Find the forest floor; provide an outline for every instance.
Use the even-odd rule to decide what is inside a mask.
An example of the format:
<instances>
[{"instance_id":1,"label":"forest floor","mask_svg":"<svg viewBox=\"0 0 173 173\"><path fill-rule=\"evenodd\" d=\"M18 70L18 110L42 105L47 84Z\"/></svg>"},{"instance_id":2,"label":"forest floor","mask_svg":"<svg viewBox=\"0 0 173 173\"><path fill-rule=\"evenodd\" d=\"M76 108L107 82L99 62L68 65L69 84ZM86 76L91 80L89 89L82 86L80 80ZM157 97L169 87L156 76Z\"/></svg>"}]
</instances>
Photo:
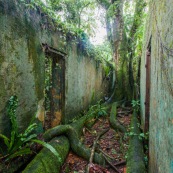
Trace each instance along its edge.
<instances>
[{"instance_id":1,"label":"forest floor","mask_svg":"<svg viewBox=\"0 0 173 173\"><path fill-rule=\"evenodd\" d=\"M96 151L101 151L108 158L109 158L111 163L118 169L119 173L126 173L126 163L125 163L128 146L129 138L123 134L119 132L117 132L113 129L110 126L108 118L109 116L106 118L103 117L98 119L91 129L83 128L83 135L81 139L81 140L87 147L92 148L93 144L99 133L105 129L110 129L102 136L101 136L97 143ZM70 152L61 170L61 173L85 173L86 169L88 165L88 161L87 161L73 153L74 152ZM117 172L109 165L108 164L104 167L102 167L96 164L91 164L89 173L113 173ZM128 131L129 128L131 115L130 113L126 113L122 114L122 110L123 109L119 108L117 118L119 122L125 126Z\"/></svg>"}]
</instances>

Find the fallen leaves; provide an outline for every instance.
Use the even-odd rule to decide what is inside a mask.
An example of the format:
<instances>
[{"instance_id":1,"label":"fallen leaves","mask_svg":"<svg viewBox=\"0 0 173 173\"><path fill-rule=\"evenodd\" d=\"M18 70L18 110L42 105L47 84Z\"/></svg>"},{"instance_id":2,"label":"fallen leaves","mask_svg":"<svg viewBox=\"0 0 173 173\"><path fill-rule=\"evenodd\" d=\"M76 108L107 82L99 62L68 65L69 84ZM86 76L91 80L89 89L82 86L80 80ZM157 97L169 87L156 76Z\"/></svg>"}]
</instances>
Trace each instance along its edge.
<instances>
[{"instance_id":1,"label":"fallen leaves","mask_svg":"<svg viewBox=\"0 0 173 173\"><path fill-rule=\"evenodd\" d=\"M100 166L96 164L89 164L89 173L110 173L107 169Z\"/></svg>"},{"instance_id":2,"label":"fallen leaves","mask_svg":"<svg viewBox=\"0 0 173 173\"><path fill-rule=\"evenodd\" d=\"M100 152L99 150L107 154L107 157L110 157L112 164L115 165L121 173L126 173L126 168L125 163L123 164L119 164L116 166L116 163L124 162L125 158L125 154L128 148L128 139L122 140L122 136L123 134L115 132L112 128L106 134L101 137L98 143L96 150ZM61 173L85 173L86 167L89 163L87 161L71 152L70 152L67 158L65 163L62 168ZM84 144L88 147L92 148L93 142L96 138L97 134L101 131L110 127L108 119L102 118L101 117L94 125L91 129L84 129L84 134L83 138ZM115 173L115 171L107 165L106 167L103 167L96 164L90 164L89 167L89 173ZM122 122L124 126L128 127L130 123L130 116L126 116L121 113L121 117L118 117L118 120ZM64 171L67 169L69 171Z\"/></svg>"}]
</instances>

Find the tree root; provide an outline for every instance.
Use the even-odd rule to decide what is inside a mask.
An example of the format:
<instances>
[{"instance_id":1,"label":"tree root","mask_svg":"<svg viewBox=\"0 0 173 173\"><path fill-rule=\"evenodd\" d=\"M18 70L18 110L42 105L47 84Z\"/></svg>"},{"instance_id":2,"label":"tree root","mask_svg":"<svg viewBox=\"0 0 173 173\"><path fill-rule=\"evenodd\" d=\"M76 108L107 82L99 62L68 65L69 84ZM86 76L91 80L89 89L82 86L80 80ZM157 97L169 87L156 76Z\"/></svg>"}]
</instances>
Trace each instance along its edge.
<instances>
[{"instance_id":1,"label":"tree root","mask_svg":"<svg viewBox=\"0 0 173 173\"><path fill-rule=\"evenodd\" d=\"M133 115L131 121L131 130L132 134L136 134L131 136L130 137L129 147L128 151L127 164L127 172L130 173L144 173L146 172L144 159L143 142L143 141L139 139L139 136L141 132L139 126L138 128L139 121L137 117L138 116L135 110L133 113Z\"/></svg>"},{"instance_id":2,"label":"tree root","mask_svg":"<svg viewBox=\"0 0 173 173\"><path fill-rule=\"evenodd\" d=\"M59 155L58 159L51 151L46 148L43 148L35 157L27 166L24 171L21 172L24 173L50 173L58 173L60 170L63 163L64 162L69 151L70 146L69 143L68 139L64 136L60 136L53 139L49 142L50 145L54 147L54 148L57 152Z\"/></svg>"},{"instance_id":3,"label":"tree root","mask_svg":"<svg viewBox=\"0 0 173 173\"><path fill-rule=\"evenodd\" d=\"M124 160L119 162L118 161L115 165L114 163L114 166L125 165L126 163L126 161Z\"/></svg>"},{"instance_id":4,"label":"tree root","mask_svg":"<svg viewBox=\"0 0 173 173\"><path fill-rule=\"evenodd\" d=\"M116 117L117 113L117 109L118 103L116 102L112 104L112 106L110 116L110 124L114 130L117 130L124 133L126 132L126 128L117 121Z\"/></svg>"},{"instance_id":5,"label":"tree root","mask_svg":"<svg viewBox=\"0 0 173 173\"><path fill-rule=\"evenodd\" d=\"M50 144L52 145L52 142L53 142L53 146L60 155L62 161L64 161L69 151L69 146L71 147L72 151L78 155L78 156L82 157L87 160L89 160L91 153L91 149L88 148L84 145L83 145L79 139L81 135L83 126L87 123L88 120L94 118L95 115L91 115L89 116L85 116L81 118L77 121L73 123L66 125L60 125L53 128L45 132L43 136L44 140L48 142L52 139L53 140ZM36 173L41 171L43 173L52 172L52 173L56 172L56 173L60 171L60 167L62 166L62 163L58 162L58 159L47 149L43 148L39 154L33 159L23 172L28 173L32 172ZM93 159L95 163L105 166L105 159L102 154L94 153ZM54 141L56 143L57 141L62 145L54 145ZM63 145L63 143L67 143L67 145ZM61 151L63 151L63 155L61 155ZM60 135L64 135L60 137L58 137ZM49 156L49 159L47 159L47 156ZM61 138L65 138L66 139L61 139Z\"/></svg>"},{"instance_id":6,"label":"tree root","mask_svg":"<svg viewBox=\"0 0 173 173\"><path fill-rule=\"evenodd\" d=\"M70 124L57 126L45 132L43 136L44 140L47 141L53 140L53 146L55 145L55 147L54 147L58 153L61 153L61 150L64 151L63 155L60 154L61 159L63 162L65 158L69 151L69 143L73 152L77 154L78 156L82 157L87 160L89 160L91 155L91 153L93 158L93 162L94 162L100 165L105 165L106 159L104 155L102 153L100 154L94 151L93 154L92 154L91 150L81 143L80 138L82 131L82 129L85 125L90 119L95 118L95 114L91 114L93 115L85 116L81 118L75 122ZM44 148L31 162L24 171L24 173L33 172L38 173L40 169L42 173L47 173L48 171L46 170L51 170L52 173L55 168L56 172L56 173L60 170L60 166L62 166L62 163L58 163L58 162L55 156L48 150ZM116 122L116 117L117 103L113 103L110 118L110 123L113 128L122 132L126 131L124 127L117 121ZM61 145L57 146L55 144L58 140ZM54 162L54 160L56 160L54 164L51 163L50 160ZM65 145L63 145L62 141L64 140ZM57 136L61 136L59 135L64 135L62 136L57 138ZM49 159L47 159L47 155L49 155ZM52 144L52 142L49 143ZM41 159L41 164L40 162Z\"/></svg>"},{"instance_id":7,"label":"tree root","mask_svg":"<svg viewBox=\"0 0 173 173\"><path fill-rule=\"evenodd\" d=\"M75 154L76 153L79 156L85 158L83 159L89 160L91 154L91 150L82 144L79 139L79 136L76 130L73 126L69 125L62 125L55 127L47 131L43 136L45 140L45 141L49 141L50 139L55 137L59 135L64 135L68 137L70 144L71 148ZM95 153L93 157L94 162L100 164L100 165L104 165L105 164L105 160L104 158L101 154Z\"/></svg>"},{"instance_id":8,"label":"tree root","mask_svg":"<svg viewBox=\"0 0 173 173\"><path fill-rule=\"evenodd\" d=\"M120 173L120 171L108 160L106 156L103 156L108 164L118 173Z\"/></svg>"},{"instance_id":9,"label":"tree root","mask_svg":"<svg viewBox=\"0 0 173 173\"><path fill-rule=\"evenodd\" d=\"M115 159L109 155L102 150L100 149L98 150L104 154L102 155L104 155L110 159Z\"/></svg>"}]
</instances>

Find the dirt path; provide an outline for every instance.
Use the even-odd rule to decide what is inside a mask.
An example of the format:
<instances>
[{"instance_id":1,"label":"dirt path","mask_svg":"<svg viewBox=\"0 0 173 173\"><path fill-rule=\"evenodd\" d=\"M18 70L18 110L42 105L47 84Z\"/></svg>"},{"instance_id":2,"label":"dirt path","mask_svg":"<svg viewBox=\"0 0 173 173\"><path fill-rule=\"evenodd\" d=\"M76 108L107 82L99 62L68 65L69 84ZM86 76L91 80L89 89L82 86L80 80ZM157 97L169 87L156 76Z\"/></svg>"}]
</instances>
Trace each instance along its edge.
<instances>
[{"instance_id":1,"label":"dirt path","mask_svg":"<svg viewBox=\"0 0 173 173\"><path fill-rule=\"evenodd\" d=\"M127 160L125 159L128 147L128 138L124 136L124 134L119 133L112 129L110 127L109 123L108 118L99 118L91 129L84 128L83 131L83 136L81 139L86 146L91 148L93 144L93 142L96 138L98 134L99 133L105 129L110 128L108 132L103 135L99 140L98 143L97 150L101 150L112 158L111 161L112 164L115 165L119 162ZM88 162L82 158L81 158L74 154L74 153L70 152L62 168L61 173L85 173L86 167L88 164ZM95 164L93 164L90 169L90 173L115 173L115 169L114 171L108 164L105 168L99 166ZM118 120L128 129L130 122L130 120L131 114L118 114ZM121 165L115 167L120 171L118 172L124 173L126 172L126 168L125 163ZM118 113L119 112L123 111L120 109L118 109Z\"/></svg>"}]
</instances>

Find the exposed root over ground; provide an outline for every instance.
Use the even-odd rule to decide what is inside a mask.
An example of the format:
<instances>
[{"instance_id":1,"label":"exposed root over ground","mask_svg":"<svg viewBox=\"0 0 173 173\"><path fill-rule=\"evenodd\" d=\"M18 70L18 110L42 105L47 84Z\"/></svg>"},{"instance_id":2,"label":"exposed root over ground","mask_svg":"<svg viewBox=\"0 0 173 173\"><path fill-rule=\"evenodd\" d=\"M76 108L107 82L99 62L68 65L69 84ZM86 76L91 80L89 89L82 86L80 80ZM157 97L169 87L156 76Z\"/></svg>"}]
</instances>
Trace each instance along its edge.
<instances>
[{"instance_id":1,"label":"exposed root over ground","mask_svg":"<svg viewBox=\"0 0 173 173\"><path fill-rule=\"evenodd\" d=\"M125 159L128 147L128 138L125 138L124 133L123 133L116 131L110 127L109 118L101 118L96 121L96 122L92 128L88 129L84 127L83 130L84 135L82 136L81 141L85 146L90 148L92 149L94 142L98 136L100 132L104 131L105 129L109 129L98 141L95 150L97 152L101 152L111 163L113 165L117 168L120 173L121 173L125 172L126 168ZM88 167L88 161L87 161L80 157L75 154L71 151L68 155L68 156L61 170L61 173L74 173L74 171L78 172L79 173L83 173L85 172L87 167ZM94 172L99 173L115 173L116 171L108 164L107 163L105 167L100 166L96 164L92 163L90 166L90 173ZM127 128L126 129L129 127L131 114L124 112L124 114L121 113L122 109L118 109L117 113L118 111L121 114L117 114L117 118L119 123L124 125L123 126Z\"/></svg>"},{"instance_id":2,"label":"exposed root over ground","mask_svg":"<svg viewBox=\"0 0 173 173\"><path fill-rule=\"evenodd\" d=\"M94 109L90 110L88 114L73 123L66 125L60 125L53 128L45 132L43 136L45 141L49 141L56 142L56 150L59 154L59 159L62 162L55 162L57 161L51 153L48 161L45 153L50 151L43 149L31 162L24 171L24 173L34 172L39 173L41 169L42 171L46 173L45 167L47 170L50 169L60 171L60 168L64 162L64 158L69 153L69 145L63 145L63 142L60 141L62 140L56 137L60 136L65 137L63 141L69 143L70 147L73 152L79 156L83 158L78 160L79 164L83 159L87 160L83 162L84 166L76 171L81 171L85 172L89 168L88 172L90 173L94 172L97 173L101 172L110 173L115 172L120 173L124 171L125 159L125 155L127 150L127 146L128 140L125 134L127 128L129 124L130 118L129 114L125 115L125 114L116 115L120 110L117 111L117 104L113 104L110 112L107 117L98 117L99 110L105 111L100 107L94 106ZM61 172L64 173L74 172L76 168L71 169L68 163L69 156L67 160L62 169ZM92 126L87 126L92 122L96 122L92 128L87 129ZM41 159L41 164L36 166L35 163L39 163ZM72 154L70 160L75 160L74 159ZM51 163L47 162L51 159ZM75 162L73 161L73 165L75 165ZM100 132L102 134L99 136ZM83 135L80 134L83 132Z\"/></svg>"}]
</instances>

